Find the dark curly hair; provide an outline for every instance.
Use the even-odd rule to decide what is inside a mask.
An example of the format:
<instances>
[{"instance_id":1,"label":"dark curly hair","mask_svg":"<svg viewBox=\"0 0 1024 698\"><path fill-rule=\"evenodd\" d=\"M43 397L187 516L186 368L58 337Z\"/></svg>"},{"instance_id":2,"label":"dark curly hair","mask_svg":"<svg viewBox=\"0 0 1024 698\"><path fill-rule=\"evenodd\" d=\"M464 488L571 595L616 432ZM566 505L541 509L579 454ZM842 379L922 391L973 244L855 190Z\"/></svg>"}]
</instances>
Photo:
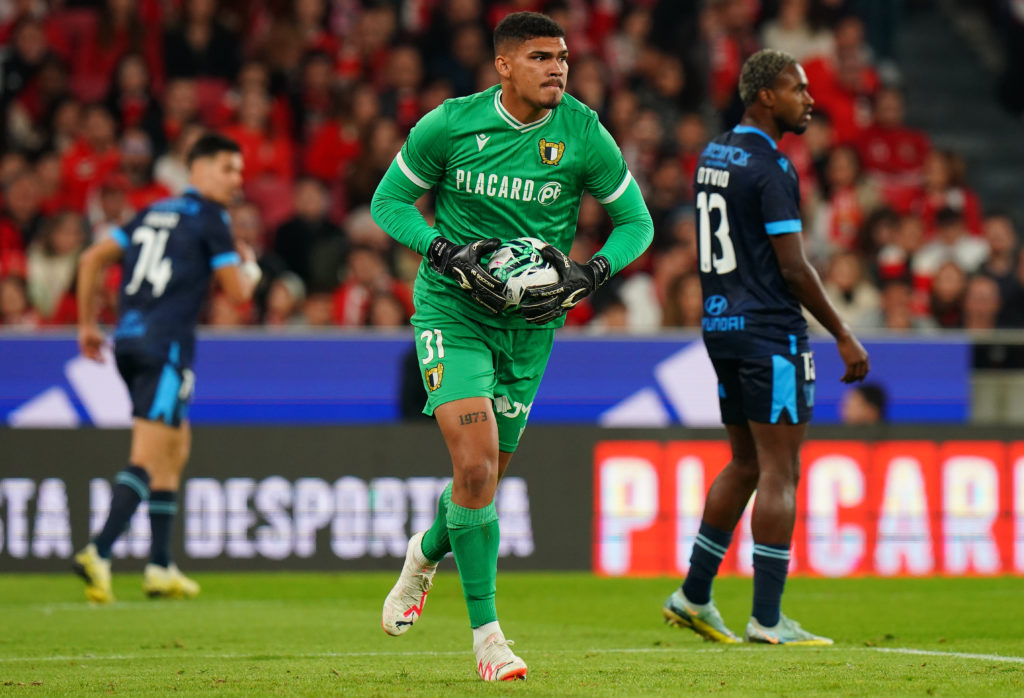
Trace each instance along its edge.
<instances>
[{"instance_id":1,"label":"dark curly hair","mask_svg":"<svg viewBox=\"0 0 1024 698\"><path fill-rule=\"evenodd\" d=\"M779 74L788 66L796 63L796 59L790 54L778 50L766 49L754 54L744 63L739 80L739 91L741 99L745 107L749 107L756 101L758 92L762 89L772 89Z\"/></svg>"},{"instance_id":2,"label":"dark curly hair","mask_svg":"<svg viewBox=\"0 0 1024 698\"><path fill-rule=\"evenodd\" d=\"M499 22L494 31L493 37L495 52L499 51L501 46L509 42L519 43L539 37L564 37L565 33L563 28L547 16L536 12L517 12L508 15Z\"/></svg>"}]
</instances>

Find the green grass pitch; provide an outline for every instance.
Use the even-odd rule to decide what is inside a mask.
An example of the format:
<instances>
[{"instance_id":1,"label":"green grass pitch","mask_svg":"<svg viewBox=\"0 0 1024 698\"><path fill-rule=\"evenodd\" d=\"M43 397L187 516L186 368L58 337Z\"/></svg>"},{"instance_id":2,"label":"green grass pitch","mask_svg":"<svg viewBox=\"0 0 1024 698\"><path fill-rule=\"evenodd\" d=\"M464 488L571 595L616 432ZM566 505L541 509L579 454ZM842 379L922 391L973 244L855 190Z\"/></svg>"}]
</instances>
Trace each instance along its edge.
<instances>
[{"instance_id":1,"label":"green grass pitch","mask_svg":"<svg viewBox=\"0 0 1024 698\"><path fill-rule=\"evenodd\" d=\"M790 579L784 609L811 630L834 637L838 645L829 648L721 647L661 623L660 606L678 579L604 579L585 574L551 573L499 574L498 606L505 632L530 667L529 680L501 685L485 684L476 677L465 608L452 562L445 562L419 623L402 638L387 637L380 628L380 606L394 579L394 574L251 573L195 575L204 587L200 597L190 602L149 601L141 594L141 573L115 570L116 605L91 608L84 600L80 582L71 575L0 575L0 695L321 695L418 696L501 694L565 696L705 695L1021 695L1024 691L1024 579ZM727 578L716 583L716 598L729 626L741 633L749 612L750 580Z\"/></svg>"}]
</instances>

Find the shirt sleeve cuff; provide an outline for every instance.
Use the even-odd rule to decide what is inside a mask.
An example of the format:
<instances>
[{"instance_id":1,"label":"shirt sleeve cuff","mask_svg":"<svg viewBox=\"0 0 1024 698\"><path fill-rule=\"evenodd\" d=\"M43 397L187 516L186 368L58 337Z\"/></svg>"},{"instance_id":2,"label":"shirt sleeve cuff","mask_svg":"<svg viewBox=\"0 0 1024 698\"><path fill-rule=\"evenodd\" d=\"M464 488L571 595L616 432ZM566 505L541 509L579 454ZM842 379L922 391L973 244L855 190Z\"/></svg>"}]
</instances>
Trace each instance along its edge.
<instances>
[{"instance_id":1,"label":"shirt sleeve cuff","mask_svg":"<svg viewBox=\"0 0 1024 698\"><path fill-rule=\"evenodd\" d=\"M790 233L798 233L802 231L802 224L800 219L789 219L766 223L766 233L769 235L774 235Z\"/></svg>"},{"instance_id":2,"label":"shirt sleeve cuff","mask_svg":"<svg viewBox=\"0 0 1024 698\"><path fill-rule=\"evenodd\" d=\"M227 266L241 264L241 257L237 252L232 251L219 254L212 258L210 264L211 269L215 270Z\"/></svg>"},{"instance_id":3,"label":"shirt sleeve cuff","mask_svg":"<svg viewBox=\"0 0 1024 698\"><path fill-rule=\"evenodd\" d=\"M131 245L128 237L124 230L119 227L111 229L110 236L118 245L122 249L126 249Z\"/></svg>"}]
</instances>

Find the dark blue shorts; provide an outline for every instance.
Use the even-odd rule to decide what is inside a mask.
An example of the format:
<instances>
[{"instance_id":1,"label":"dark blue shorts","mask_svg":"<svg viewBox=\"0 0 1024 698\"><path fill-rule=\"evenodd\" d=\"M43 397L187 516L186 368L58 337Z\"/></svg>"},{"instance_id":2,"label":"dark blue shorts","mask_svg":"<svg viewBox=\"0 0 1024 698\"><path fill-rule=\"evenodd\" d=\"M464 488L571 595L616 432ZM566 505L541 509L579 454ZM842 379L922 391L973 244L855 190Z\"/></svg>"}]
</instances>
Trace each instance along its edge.
<instances>
[{"instance_id":1,"label":"dark blue shorts","mask_svg":"<svg viewBox=\"0 0 1024 698\"><path fill-rule=\"evenodd\" d=\"M161 362L149 356L132 352L116 352L117 369L125 382L132 400L134 417L161 422L177 428L186 419L194 385L194 373L188 368L183 368L170 361Z\"/></svg>"},{"instance_id":2,"label":"dark blue shorts","mask_svg":"<svg viewBox=\"0 0 1024 698\"><path fill-rule=\"evenodd\" d=\"M813 352L807 351L802 353L738 359L711 359L717 375L721 415L724 424L744 424L748 421L772 424L799 424L809 422L813 413L815 385Z\"/></svg>"}]
</instances>

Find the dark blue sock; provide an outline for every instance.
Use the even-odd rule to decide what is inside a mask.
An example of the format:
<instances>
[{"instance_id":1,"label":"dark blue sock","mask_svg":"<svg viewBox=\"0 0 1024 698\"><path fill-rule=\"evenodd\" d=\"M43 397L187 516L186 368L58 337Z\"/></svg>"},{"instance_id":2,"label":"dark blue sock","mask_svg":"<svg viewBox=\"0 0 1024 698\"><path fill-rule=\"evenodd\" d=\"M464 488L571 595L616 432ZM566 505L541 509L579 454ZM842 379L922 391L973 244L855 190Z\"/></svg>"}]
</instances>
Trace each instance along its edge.
<instances>
[{"instance_id":1,"label":"dark blue sock","mask_svg":"<svg viewBox=\"0 0 1024 698\"><path fill-rule=\"evenodd\" d=\"M93 540L99 555L104 558L110 558L111 549L118 538L128 526L132 517L140 502L149 497L149 475L143 468L130 464L116 475L108 517L102 530Z\"/></svg>"},{"instance_id":2,"label":"dark blue sock","mask_svg":"<svg viewBox=\"0 0 1024 698\"><path fill-rule=\"evenodd\" d=\"M176 500L176 492L166 491L153 491L150 496L149 503L149 511L151 530L151 563L165 567L169 566L172 560L170 543L173 524L177 509Z\"/></svg>"},{"instance_id":3,"label":"dark blue sock","mask_svg":"<svg viewBox=\"0 0 1024 698\"><path fill-rule=\"evenodd\" d=\"M779 622L781 601L790 561L790 545L759 544L755 543L753 554L754 580L753 606L752 615L762 625L768 627L774 626Z\"/></svg>"},{"instance_id":4,"label":"dark blue sock","mask_svg":"<svg viewBox=\"0 0 1024 698\"><path fill-rule=\"evenodd\" d=\"M703 522L700 526L690 558L690 568L682 587L683 593L689 601L699 604L709 603L712 582L731 541L732 532L723 531Z\"/></svg>"}]
</instances>

